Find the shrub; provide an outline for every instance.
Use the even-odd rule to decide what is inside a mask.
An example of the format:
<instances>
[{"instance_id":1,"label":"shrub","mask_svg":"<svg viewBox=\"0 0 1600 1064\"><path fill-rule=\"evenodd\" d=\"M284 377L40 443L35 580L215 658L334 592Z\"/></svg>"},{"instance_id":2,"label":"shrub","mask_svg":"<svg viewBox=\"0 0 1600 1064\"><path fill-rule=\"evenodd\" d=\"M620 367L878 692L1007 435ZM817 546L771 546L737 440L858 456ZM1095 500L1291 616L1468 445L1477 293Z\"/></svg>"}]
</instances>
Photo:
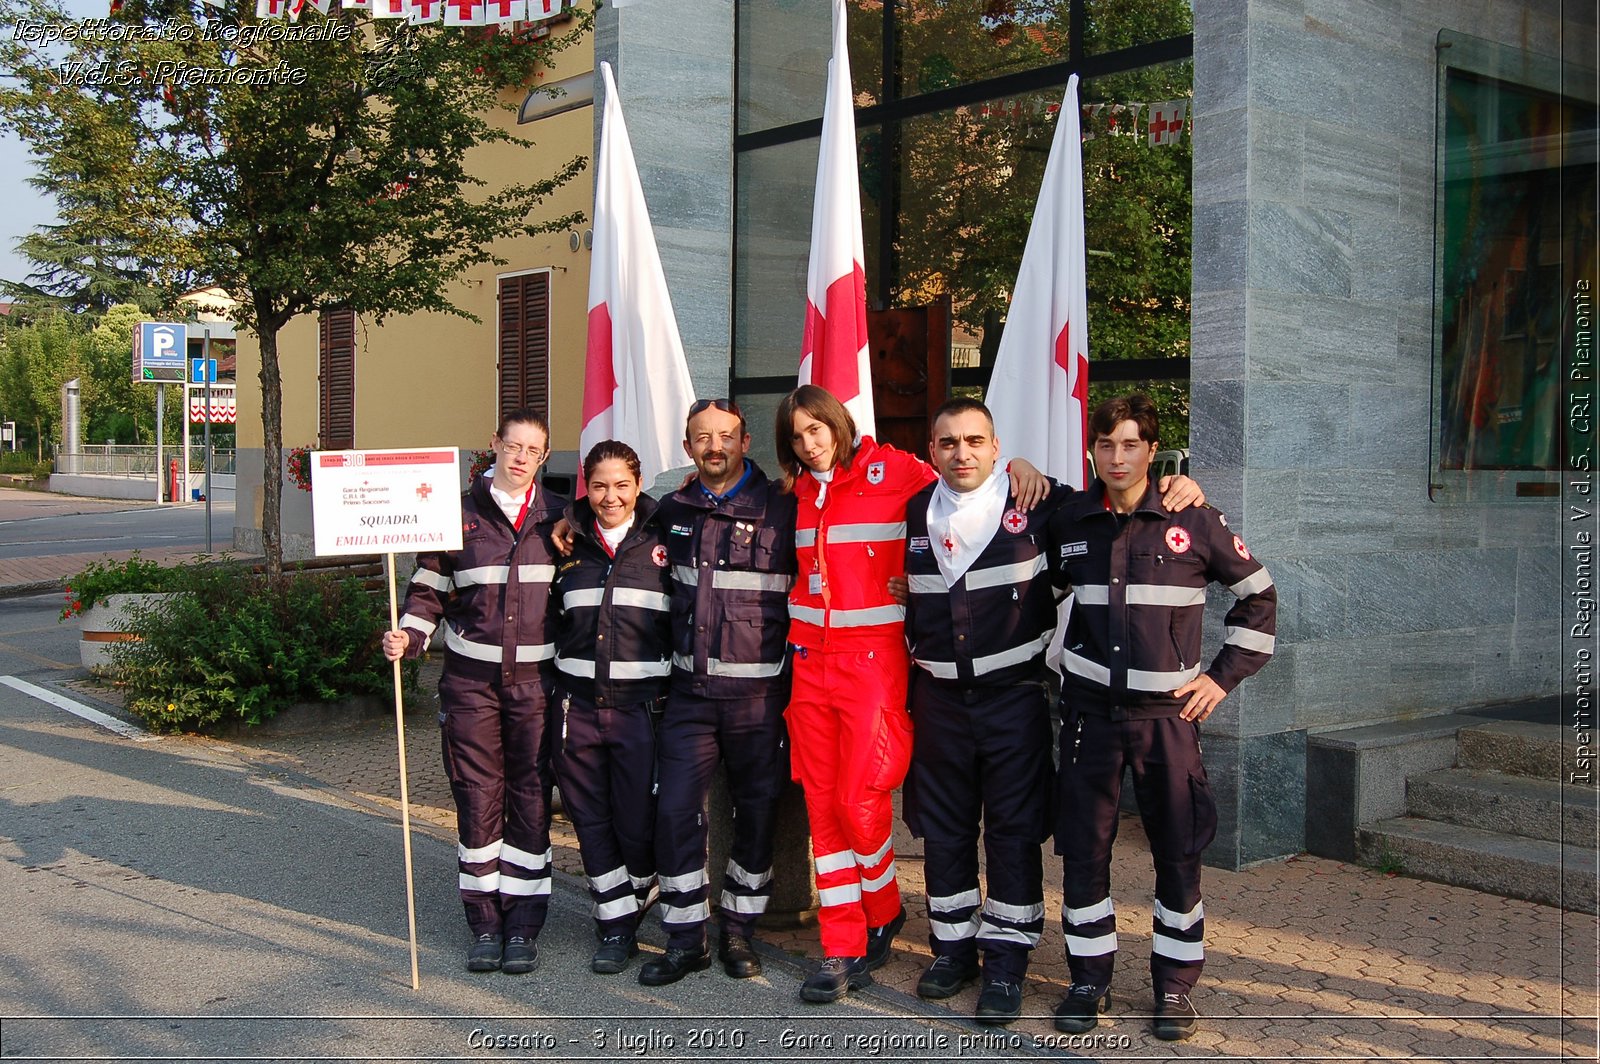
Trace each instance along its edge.
<instances>
[{"instance_id":1,"label":"shrub","mask_svg":"<svg viewBox=\"0 0 1600 1064\"><path fill-rule=\"evenodd\" d=\"M170 568L142 558L137 550L125 561L104 560L93 562L70 578L65 588L66 601L59 618L64 621L81 614L115 594L162 592L176 590L184 579L182 567Z\"/></svg>"},{"instance_id":2,"label":"shrub","mask_svg":"<svg viewBox=\"0 0 1600 1064\"><path fill-rule=\"evenodd\" d=\"M33 455L22 452L0 452L0 474L24 474L37 479L48 476L52 469L52 463L48 461L37 461Z\"/></svg>"},{"instance_id":3,"label":"shrub","mask_svg":"<svg viewBox=\"0 0 1600 1064\"><path fill-rule=\"evenodd\" d=\"M234 564L189 568L181 581L183 594L134 612L142 641L117 644L111 652L116 680L126 686L127 707L156 731L204 730L224 721L262 722L289 705L307 701L329 701L390 691L392 668L381 653L380 635L387 626L386 611L352 578L337 578L324 574L299 574L274 582ZM406 673L414 685L414 664Z\"/></svg>"}]
</instances>

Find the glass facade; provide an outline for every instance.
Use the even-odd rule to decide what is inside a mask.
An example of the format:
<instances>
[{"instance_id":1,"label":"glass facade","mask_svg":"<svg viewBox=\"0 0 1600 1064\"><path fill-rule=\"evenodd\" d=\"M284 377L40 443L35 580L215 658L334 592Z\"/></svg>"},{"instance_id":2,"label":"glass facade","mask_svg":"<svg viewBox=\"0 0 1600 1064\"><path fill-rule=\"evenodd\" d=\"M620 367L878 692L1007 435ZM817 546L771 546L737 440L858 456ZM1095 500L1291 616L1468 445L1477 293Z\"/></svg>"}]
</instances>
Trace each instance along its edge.
<instances>
[{"instance_id":1,"label":"glass facade","mask_svg":"<svg viewBox=\"0 0 1600 1064\"><path fill-rule=\"evenodd\" d=\"M1435 295L1435 493L1460 485L1451 475L1483 470L1552 474L1563 467L1566 443L1561 427L1572 388L1563 355L1574 332L1572 293L1581 279L1572 274L1595 257L1596 127L1593 75L1574 77L1558 61L1447 32L1441 38L1440 109L1436 138Z\"/></svg>"},{"instance_id":2,"label":"glass facade","mask_svg":"<svg viewBox=\"0 0 1600 1064\"><path fill-rule=\"evenodd\" d=\"M1191 11L1183 0L847 0L869 309L924 306L948 296L952 304L951 389L970 394L985 387L1024 246L1067 79L1080 73L1085 195L1092 398L1154 380L1168 446L1187 445L1191 154L1186 122L1192 90ZM828 6L796 0L766 0L739 4L733 393L750 408L768 408L794 384L802 327L818 132L829 51ZM758 458L771 459L770 431L752 421ZM1152 119L1179 130L1151 143ZM1138 363L1119 371L1111 363L1131 359Z\"/></svg>"}]
</instances>

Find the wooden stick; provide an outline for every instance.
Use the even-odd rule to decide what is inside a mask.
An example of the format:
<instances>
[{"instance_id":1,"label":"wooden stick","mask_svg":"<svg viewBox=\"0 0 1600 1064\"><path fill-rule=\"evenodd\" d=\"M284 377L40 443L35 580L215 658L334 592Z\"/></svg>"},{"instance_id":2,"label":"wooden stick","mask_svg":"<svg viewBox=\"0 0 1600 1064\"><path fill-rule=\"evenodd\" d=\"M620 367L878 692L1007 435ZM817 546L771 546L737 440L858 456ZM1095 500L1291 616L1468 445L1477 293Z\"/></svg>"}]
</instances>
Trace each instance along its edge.
<instances>
[{"instance_id":1,"label":"wooden stick","mask_svg":"<svg viewBox=\"0 0 1600 1064\"><path fill-rule=\"evenodd\" d=\"M408 777L403 715L401 661L397 659L393 663L393 674L399 767L400 798L402 819L411 970L411 985L413 990L420 989L418 962L418 955L408 788ZM396 587L395 554L387 553L387 579L391 630L399 630Z\"/></svg>"}]
</instances>

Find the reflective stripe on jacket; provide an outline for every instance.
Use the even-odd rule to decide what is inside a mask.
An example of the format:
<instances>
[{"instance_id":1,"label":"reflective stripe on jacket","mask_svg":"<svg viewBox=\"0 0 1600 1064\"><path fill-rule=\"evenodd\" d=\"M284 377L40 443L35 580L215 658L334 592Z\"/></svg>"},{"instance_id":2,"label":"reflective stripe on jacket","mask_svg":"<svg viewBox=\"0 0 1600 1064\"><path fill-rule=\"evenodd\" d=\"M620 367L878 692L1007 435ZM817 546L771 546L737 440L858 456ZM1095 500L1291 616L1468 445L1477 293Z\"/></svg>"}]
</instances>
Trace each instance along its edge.
<instances>
[{"instance_id":1,"label":"reflective stripe on jacket","mask_svg":"<svg viewBox=\"0 0 1600 1064\"><path fill-rule=\"evenodd\" d=\"M489 477L477 477L462 498L463 544L461 551L422 553L408 586L399 626L410 633L406 657L418 657L429 644L444 646L446 668L462 675L509 684L530 683L556 654L547 614L555 558L548 536L567 501L540 488L519 533L489 493Z\"/></svg>"},{"instance_id":2,"label":"reflective stripe on jacket","mask_svg":"<svg viewBox=\"0 0 1600 1064\"><path fill-rule=\"evenodd\" d=\"M658 513L672 568L673 691L724 700L758 696L787 675L788 596L794 581L795 496L783 493L752 463L750 478L737 494L717 504L695 482L663 499Z\"/></svg>"},{"instance_id":3,"label":"reflective stripe on jacket","mask_svg":"<svg viewBox=\"0 0 1600 1064\"><path fill-rule=\"evenodd\" d=\"M1276 591L1268 571L1257 561L1220 512L1205 505L1174 514L1166 510L1153 483L1133 512L1123 517L1106 508L1104 486L1098 482L1082 498L1058 511L1049 524L1053 579L1076 594L1061 657L1065 699L1077 691L1089 705L1115 703L1135 717L1176 716L1185 702L1170 693L1201 674L1202 626L1207 584L1221 582L1236 599L1226 616L1227 631L1220 651L1205 672L1227 693L1261 668L1275 647Z\"/></svg>"},{"instance_id":4,"label":"reflective stripe on jacket","mask_svg":"<svg viewBox=\"0 0 1600 1064\"><path fill-rule=\"evenodd\" d=\"M1010 495L995 533L956 584L947 587L937 562L938 544L930 543L928 511L936 486L930 485L913 498L907 508L907 575L911 593L905 629L915 663L935 678L962 686L1002 686L1044 677L1044 658L1057 624L1057 596L1050 580L1046 525L1051 513L1079 494L1069 487L1058 487L1031 512L1020 511Z\"/></svg>"},{"instance_id":5,"label":"reflective stripe on jacket","mask_svg":"<svg viewBox=\"0 0 1600 1064\"><path fill-rule=\"evenodd\" d=\"M804 648L838 650L870 650L904 641L904 610L887 593L888 578L904 574L906 506L909 500L936 477L931 467L909 454L863 436L848 466L837 466L820 509L815 505L822 484L805 472L794 482L797 510L796 548L798 573L789 597L790 641Z\"/></svg>"},{"instance_id":6,"label":"reflective stripe on jacket","mask_svg":"<svg viewBox=\"0 0 1600 1064\"><path fill-rule=\"evenodd\" d=\"M563 686L598 705L625 705L653 700L664 695L670 670L670 568L654 499L641 494L637 500L634 523L611 557L596 533L594 512L586 498L577 499L564 514L574 537L573 553L557 562L554 597L559 620L555 627L558 651L555 662Z\"/></svg>"}]
</instances>

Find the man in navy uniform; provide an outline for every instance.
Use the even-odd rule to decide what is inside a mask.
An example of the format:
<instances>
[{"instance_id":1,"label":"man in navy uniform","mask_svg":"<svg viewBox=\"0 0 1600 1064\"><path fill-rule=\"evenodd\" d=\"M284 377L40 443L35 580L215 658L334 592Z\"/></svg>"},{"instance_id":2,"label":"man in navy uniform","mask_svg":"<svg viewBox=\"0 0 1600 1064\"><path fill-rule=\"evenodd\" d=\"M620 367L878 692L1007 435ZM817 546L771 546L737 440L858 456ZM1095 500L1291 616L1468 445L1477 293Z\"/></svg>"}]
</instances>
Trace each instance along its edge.
<instances>
[{"instance_id":1,"label":"man in navy uniform","mask_svg":"<svg viewBox=\"0 0 1600 1064\"><path fill-rule=\"evenodd\" d=\"M1059 485L1030 512L1019 507L999 458L1000 447L989 411L976 399L957 398L935 411L928 453L941 478L907 503L908 638L916 664L909 699L914 724L912 761L905 792L905 813L914 833L924 838L930 943L935 958L916 986L924 998L949 998L978 975L981 951L983 985L975 1012L979 1023L1006 1024L1020 1017L1023 979L1044 920L1041 845L1049 833L1051 760L1045 656L1057 623L1057 596L1051 585L1045 528L1050 515L1082 494ZM1197 486L1185 478L1172 478L1172 506L1183 507L1200 498ZM987 860L987 897L979 899L977 843L981 825Z\"/></svg>"},{"instance_id":2,"label":"man in navy uniform","mask_svg":"<svg viewBox=\"0 0 1600 1064\"><path fill-rule=\"evenodd\" d=\"M1198 727L1233 688L1264 665L1274 650L1276 595L1270 576L1219 511L1203 507L1176 514L1163 505L1147 474L1160 437L1157 413L1147 397L1137 394L1105 401L1090 415L1089 432L1098 481L1083 497L1057 510L1048 523L1056 583L1075 592L1075 604L1064 640L1062 660L1064 721L1057 781L1056 849L1064 863L1064 927L1072 983L1054 1018L1057 1029L1077 1034L1092 1029L1108 1002L1117 942L1109 873L1124 769L1130 769L1156 872L1151 964L1155 1036L1165 1040L1187 1039L1195 1029L1197 1015L1189 997L1203 966L1204 910L1200 894L1201 854L1216 832L1216 809L1201 757ZM1208 668L1201 665L1201 630L1207 584L1222 583L1237 599L1226 615L1226 641Z\"/></svg>"},{"instance_id":3,"label":"man in navy uniform","mask_svg":"<svg viewBox=\"0 0 1600 1064\"><path fill-rule=\"evenodd\" d=\"M741 411L728 399L705 399L690 407L683 447L696 466L697 478L662 500L660 512L672 573L673 669L668 700L657 738L659 791L656 834L662 925L669 938L665 955L642 966L638 981L651 987L669 984L710 964L707 798L717 764L725 765L734 814L732 840L718 900L721 927L718 955L727 976L743 979L761 974L761 962L751 945L755 924L770 898L777 800L790 775L783 713L790 694L787 596L794 577L795 498L780 491L746 455L751 440Z\"/></svg>"}]
</instances>

